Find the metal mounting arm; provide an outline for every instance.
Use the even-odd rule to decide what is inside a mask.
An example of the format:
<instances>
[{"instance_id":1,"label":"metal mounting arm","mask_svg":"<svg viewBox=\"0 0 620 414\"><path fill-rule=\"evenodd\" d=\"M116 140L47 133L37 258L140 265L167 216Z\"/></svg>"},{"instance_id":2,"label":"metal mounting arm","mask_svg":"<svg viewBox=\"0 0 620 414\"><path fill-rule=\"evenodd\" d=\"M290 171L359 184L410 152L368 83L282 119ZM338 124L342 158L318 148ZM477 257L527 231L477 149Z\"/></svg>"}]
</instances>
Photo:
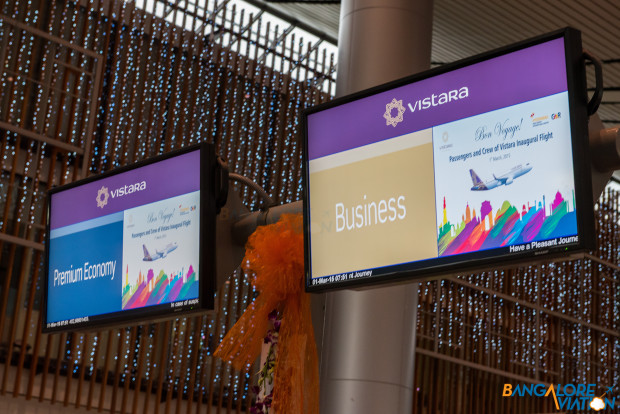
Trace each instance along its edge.
<instances>
[{"instance_id":1,"label":"metal mounting arm","mask_svg":"<svg viewBox=\"0 0 620 414\"><path fill-rule=\"evenodd\" d=\"M245 245L250 235L255 231L258 226L277 222L281 215L287 213L302 213L302 201L270 207L263 211L250 212L245 206L236 192L232 188L228 193L227 202L217 217L216 224L217 231L216 235L217 277L217 287L219 288L240 265L245 254Z\"/></svg>"},{"instance_id":2,"label":"metal mounting arm","mask_svg":"<svg viewBox=\"0 0 620 414\"><path fill-rule=\"evenodd\" d=\"M589 141L592 169L591 167L592 180L593 200L597 200L600 196L611 176L614 170L620 169L620 130L618 127L605 129L597 114L590 117L589 128Z\"/></svg>"}]
</instances>

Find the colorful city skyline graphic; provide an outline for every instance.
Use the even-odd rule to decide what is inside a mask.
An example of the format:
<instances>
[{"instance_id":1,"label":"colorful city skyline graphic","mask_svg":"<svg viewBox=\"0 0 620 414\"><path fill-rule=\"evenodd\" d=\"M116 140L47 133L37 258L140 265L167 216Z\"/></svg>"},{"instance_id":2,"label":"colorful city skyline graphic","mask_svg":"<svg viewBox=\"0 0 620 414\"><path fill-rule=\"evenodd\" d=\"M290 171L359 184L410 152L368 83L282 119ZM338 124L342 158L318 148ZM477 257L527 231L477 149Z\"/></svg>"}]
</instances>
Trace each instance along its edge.
<instances>
[{"instance_id":1,"label":"colorful city skyline graphic","mask_svg":"<svg viewBox=\"0 0 620 414\"><path fill-rule=\"evenodd\" d=\"M569 205L558 190L551 204L547 206L545 197L540 201L535 201L533 205L523 205L520 210L508 201L504 201L500 208L493 215L493 208L489 201L484 201L479 208L479 214L467 204L461 222L454 224L447 221L447 209L445 196L443 206L443 219L438 228L438 248L439 256L446 256L538 241L577 234L577 226L574 195L573 191L572 210Z\"/></svg>"},{"instance_id":2,"label":"colorful city skyline graphic","mask_svg":"<svg viewBox=\"0 0 620 414\"><path fill-rule=\"evenodd\" d=\"M197 274L190 264L187 272L181 271L171 275L166 274L162 268L157 276L155 276L153 269L149 269L145 276L140 270L138 277L137 282L133 287L129 282L129 269L127 265L126 269L125 282L123 287L122 304L122 309L133 309L165 303L175 302L181 300L199 298L198 279Z\"/></svg>"}]
</instances>

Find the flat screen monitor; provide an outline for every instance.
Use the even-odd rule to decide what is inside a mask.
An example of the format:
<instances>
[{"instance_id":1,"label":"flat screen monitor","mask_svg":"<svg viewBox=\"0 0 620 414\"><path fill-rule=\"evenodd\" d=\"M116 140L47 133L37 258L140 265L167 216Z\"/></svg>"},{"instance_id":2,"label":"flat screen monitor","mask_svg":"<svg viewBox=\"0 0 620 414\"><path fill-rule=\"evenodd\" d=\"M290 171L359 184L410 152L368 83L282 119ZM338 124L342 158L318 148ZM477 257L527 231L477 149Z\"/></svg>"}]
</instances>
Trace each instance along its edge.
<instances>
[{"instance_id":1,"label":"flat screen monitor","mask_svg":"<svg viewBox=\"0 0 620 414\"><path fill-rule=\"evenodd\" d=\"M47 332L91 329L103 326L122 326L213 308L215 266L214 255L215 208L213 183L215 160L213 145L201 144L50 190L48 196L48 220L47 227L43 330Z\"/></svg>"},{"instance_id":2,"label":"flat screen monitor","mask_svg":"<svg viewBox=\"0 0 620 414\"><path fill-rule=\"evenodd\" d=\"M524 263L583 251L593 245L593 209L587 134L587 98L580 32L568 28L316 106L304 112L304 208L306 284L309 291L415 279L500 267L512 263Z\"/></svg>"}]
</instances>

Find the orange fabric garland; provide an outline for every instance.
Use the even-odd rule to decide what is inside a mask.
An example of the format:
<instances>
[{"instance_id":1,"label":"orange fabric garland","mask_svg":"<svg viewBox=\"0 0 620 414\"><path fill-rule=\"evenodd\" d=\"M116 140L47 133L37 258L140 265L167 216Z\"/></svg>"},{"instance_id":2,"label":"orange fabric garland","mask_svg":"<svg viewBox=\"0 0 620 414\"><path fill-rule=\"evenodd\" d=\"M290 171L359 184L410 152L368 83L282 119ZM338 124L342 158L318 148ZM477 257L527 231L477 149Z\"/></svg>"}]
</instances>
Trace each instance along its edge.
<instances>
[{"instance_id":1,"label":"orange fabric garland","mask_svg":"<svg viewBox=\"0 0 620 414\"><path fill-rule=\"evenodd\" d=\"M310 297L304 290L304 278L303 223L301 215L283 215L277 223L259 227L248 240L244 261L245 267L255 273L251 283L259 293L257 297L227 334L217 349L214 355L232 364L234 368L241 370L254 361L260 353L263 340L269 328L268 314L276 308L279 312L281 321L274 377L272 412L276 414L317 414L319 386L318 379L318 359L310 311Z\"/></svg>"}]
</instances>

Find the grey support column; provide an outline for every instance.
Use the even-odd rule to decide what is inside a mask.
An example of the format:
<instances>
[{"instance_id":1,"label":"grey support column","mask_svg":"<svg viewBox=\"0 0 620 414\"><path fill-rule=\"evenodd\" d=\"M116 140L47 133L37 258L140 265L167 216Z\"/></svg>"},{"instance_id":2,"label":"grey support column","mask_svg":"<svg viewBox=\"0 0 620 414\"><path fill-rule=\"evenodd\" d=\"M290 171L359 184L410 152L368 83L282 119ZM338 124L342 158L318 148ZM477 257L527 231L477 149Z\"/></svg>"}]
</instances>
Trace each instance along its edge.
<instances>
[{"instance_id":1,"label":"grey support column","mask_svg":"<svg viewBox=\"0 0 620 414\"><path fill-rule=\"evenodd\" d=\"M410 414L412 410L413 384L418 288L416 283L358 291L347 290L328 293L325 299L325 321L322 341L321 374L321 414ZM337 87L337 96L347 94L428 69L430 62L432 19L432 0L343 0L341 6Z\"/></svg>"},{"instance_id":2,"label":"grey support column","mask_svg":"<svg viewBox=\"0 0 620 414\"><path fill-rule=\"evenodd\" d=\"M336 92L337 97L348 94L425 70L430 67L430 60L432 29L432 0L342 0L338 44L338 66Z\"/></svg>"}]
</instances>

